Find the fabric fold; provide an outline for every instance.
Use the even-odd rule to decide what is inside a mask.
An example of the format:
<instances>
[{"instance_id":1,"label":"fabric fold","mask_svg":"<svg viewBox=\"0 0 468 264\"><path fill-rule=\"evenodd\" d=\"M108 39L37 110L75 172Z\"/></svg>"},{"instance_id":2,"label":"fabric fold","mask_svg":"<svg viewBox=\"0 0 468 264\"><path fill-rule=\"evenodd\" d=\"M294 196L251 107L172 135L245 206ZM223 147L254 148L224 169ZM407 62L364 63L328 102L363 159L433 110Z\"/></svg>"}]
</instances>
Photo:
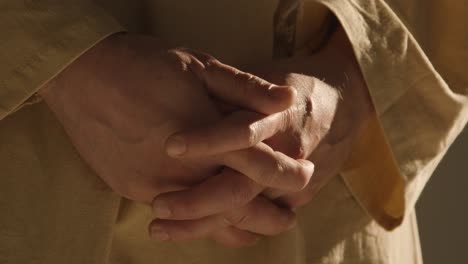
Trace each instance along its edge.
<instances>
[{"instance_id":1,"label":"fabric fold","mask_svg":"<svg viewBox=\"0 0 468 264\"><path fill-rule=\"evenodd\" d=\"M367 212L386 229L390 230L400 225L405 217L411 212L425 184L451 144L464 127L467 121L468 102L467 75L457 75L457 80L433 64L436 54L432 48L435 40L434 35L438 34L438 30L424 30L419 28L426 26L423 22L434 20L433 13L416 13L415 3L398 0L387 1L379 0L316 0L326 6L335 14L349 37L372 98L377 114L371 121L365 135L359 140L341 174L351 191ZM464 45L463 41L468 39L466 31L459 31L459 37L440 39L437 49L446 51ZM468 68L468 52L459 50L462 59L452 69ZM462 16L445 23L444 28L460 27L454 24L464 20ZM447 5L436 1L428 1L419 4L435 8L439 5ZM417 35L418 30L429 35L424 37ZM466 5L459 4L461 9L467 9ZM419 19L411 19L411 15L417 15ZM404 14L398 10L410 10Z\"/></svg>"},{"instance_id":2,"label":"fabric fold","mask_svg":"<svg viewBox=\"0 0 468 264\"><path fill-rule=\"evenodd\" d=\"M31 102L38 102L33 96L37 90L55 76L75 59L102 39L114 33L124 30L122 26L97 5L83 1L69 1L65 3L61 1L11 1L0 4L0 31L4 37L0 43L0 104L0 120L16 110L31 98Z\"/></svg>"}]
</instances>

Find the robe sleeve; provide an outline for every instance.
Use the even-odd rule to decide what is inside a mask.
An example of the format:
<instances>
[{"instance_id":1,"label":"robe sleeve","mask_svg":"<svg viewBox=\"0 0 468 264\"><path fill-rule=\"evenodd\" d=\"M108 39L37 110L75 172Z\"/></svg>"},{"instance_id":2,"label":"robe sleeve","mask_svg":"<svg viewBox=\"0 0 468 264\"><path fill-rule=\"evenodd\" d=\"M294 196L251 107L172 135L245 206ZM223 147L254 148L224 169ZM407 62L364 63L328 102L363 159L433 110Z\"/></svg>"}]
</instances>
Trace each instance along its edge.
<instances>
[{"instance_id":1,"label":"robe sleeve","mask_svg":"<svg viewBox=\"0 0 468 264\"><path fill-rule=\"evenodd\" d=\"M468 115L468 30L468 5L466 1L411 0L316 0L326 6L335 14L349 37L366 82L377 113L372 119L365 133L358 141L341 174L351 191L362 206L380 225L389 230L399 226L406 215L411 212L424 186L449 147L466 124Z\"/></svg>"},{"instance_id":2,"label":"robe sleeve","mask_svg":"<svg viewBox=\"0 0 468 264\"><path fill-rule=\"evenodd\" d=\"M0 2L0 120L16 110L27 102L34 101L34 96L38 89L57 74L75 59L99 41L113 33L122 31L122 27L110 16L97 6L86 0L71 0L67 1L47 0L29 1L8 0Z\"/></svg>"}]
</instances>

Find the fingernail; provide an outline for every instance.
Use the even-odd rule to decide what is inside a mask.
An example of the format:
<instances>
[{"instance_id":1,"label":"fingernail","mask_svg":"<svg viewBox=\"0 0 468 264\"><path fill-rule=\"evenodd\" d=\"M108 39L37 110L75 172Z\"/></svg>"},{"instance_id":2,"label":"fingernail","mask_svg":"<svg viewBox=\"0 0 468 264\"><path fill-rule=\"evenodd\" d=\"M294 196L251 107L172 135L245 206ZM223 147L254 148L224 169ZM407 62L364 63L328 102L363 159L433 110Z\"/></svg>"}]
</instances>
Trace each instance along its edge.
<instances>
[{"instance_id":1,"label":"fingernail","mask_svg":"<svg viewBox=\"0 0 468 264\"><path fill-rule=\"evenodd\" d=\"M175 137L170 137L166 143L166 150L168 155L171 156L179 156L185 153L186 151L186 146L184 138L183 138L179 136L173 136Z\"/></svg>"},{"instance_id":2,"label":"fingernail","mask_svg":"<svg viewBox=\"0 0 468 264\"><path fill-rule=\"evenodd\" d=\"M166 219L164 218L169 218L171 215L172 214L168 206L164 201L156 200L153 204L153 211L156 217L159 218Z\"/></svg>"},{"instance_id":3,"label":"fingernail","mask_svg":"<svg viewBox=\"0 0 468 264\"><path fill-rule=\"evenodd\" d=\"M285 97L289 97L290 93L291 95L290 89L292 89L288 86L272 86L269 90L269 95L274 98L277 99L284 99Z\"/></svg>"},{"instance_id":4,"label":"fingernail","mask_svg":"<svg viewBox=\"0 0 468 264\"><path fill-rule=\"evenodd\" d=\"M156 240L161 241L166 241L170 240L170 237L168 233L160 227L158 226L153 226L151 230L151 237Z\"/></svg>"}]
</instances>

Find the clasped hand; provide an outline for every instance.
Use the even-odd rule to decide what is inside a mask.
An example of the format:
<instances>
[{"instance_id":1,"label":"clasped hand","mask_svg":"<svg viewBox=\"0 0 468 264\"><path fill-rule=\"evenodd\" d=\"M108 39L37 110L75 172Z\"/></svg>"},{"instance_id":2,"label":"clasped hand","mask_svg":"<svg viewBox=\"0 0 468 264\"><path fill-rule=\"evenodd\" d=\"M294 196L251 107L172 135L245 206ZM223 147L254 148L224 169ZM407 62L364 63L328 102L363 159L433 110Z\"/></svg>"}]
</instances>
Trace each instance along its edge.
<instances>
[{"instance_id":1,"label":"clasped hand","mask_svg":"<svg viewBox=\"0 0 468 264\"><path fill-rule=\"evenodd\" d=\"M362 127L370 104L340 104L340 95L367 103L364 89L345 89L341 92L313 76L323 72L323 77L333 76L328 72L347 71L350 64L338 67L318 67L312 58L293 59L271 64L256 70L257 74L253 75L224 64L205 54L179 49L167 49L155 38L126 35L115 35L103 41L75 61L39 92L63 126L80 155L113 191L131 200L151 204L156 218L150 225L150 235L159 240L182 241L211 238L225 245L237 247L253 244L260 235L276 235L292 228L295 224L295 215L292 209L308 202L316 192L331 176L336 175L342 162L346 159L353 139ZM360 74L353 74L349 80L353 86L363 86ZM323 170L319 165L314 175L314 166L311 160L315 153L319 153L316 160L327 165ZM340 116L348 121L333 125ZM336 59L349 58L345 55Z\"/></svg>"}]
</instances>

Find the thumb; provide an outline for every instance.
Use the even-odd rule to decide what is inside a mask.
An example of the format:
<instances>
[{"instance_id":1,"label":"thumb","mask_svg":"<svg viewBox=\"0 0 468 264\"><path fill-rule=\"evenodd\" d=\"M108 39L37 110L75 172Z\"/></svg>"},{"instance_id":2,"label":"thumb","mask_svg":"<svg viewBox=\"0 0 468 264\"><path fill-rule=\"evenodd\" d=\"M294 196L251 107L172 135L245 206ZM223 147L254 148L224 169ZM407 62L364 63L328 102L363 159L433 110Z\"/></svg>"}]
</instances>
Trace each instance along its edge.
<instances>
[{"instance_id":1,"label":"thumb","mask_svg":"<svg viewBox=\"0 0 468 264\"><path fill-rule=\"evenodd\" d=\"M188 51L194 58L189 65L192 71L198 78L204 82L206 89L215 97L237 106L264 114L271 114L283 111L290 107L293 104L296 93L295 89L289 86L279 86L271 83L250 73L244 72L233 67L222 63L209 55L197 52Z\"/></svg>"}]
</instances>

